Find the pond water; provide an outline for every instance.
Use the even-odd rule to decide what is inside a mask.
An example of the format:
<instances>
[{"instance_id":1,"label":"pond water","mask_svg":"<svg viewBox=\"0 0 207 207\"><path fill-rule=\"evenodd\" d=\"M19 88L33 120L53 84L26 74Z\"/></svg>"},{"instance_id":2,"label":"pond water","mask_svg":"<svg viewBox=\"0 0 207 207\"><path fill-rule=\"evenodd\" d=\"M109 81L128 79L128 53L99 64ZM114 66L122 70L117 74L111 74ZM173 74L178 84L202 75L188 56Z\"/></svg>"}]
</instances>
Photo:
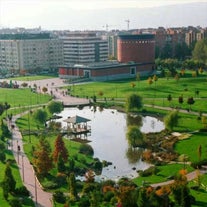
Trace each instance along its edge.
<instances>
[{"instance_id":1,"label":"pond water","mask_svg":"<svg viewBox=\"0 0 207 207\"><path fill-rule=\"evenodd\" d=\"M62 121L69 117L77 115L92 120L87 124L91 126L91 134L86 138L92 142L88 143L93 147L94 151L94 157L111 162L113 164L103 169L102 174L96 178L101 179L113 179L115 180L121 177L130 177L132 178L137 176L136 170L142 170L148 168L150 165L140 160L141 151L138 149L133 150L129 147L128 142L126 136L127 129L127 125L132 124L136 124L140 126L140 130L144 133L152 132L156 132L160 131L164 129L164 125L162 122L155 118L147 116L145 117L129 117L124 113L119 112L113 109L105 109L101 110L88 107L84 107L82 110L75 108L66 108L59 114L63 117L57 121ZM62 126L66 126L66 122L62 122Z\"/></svg>"}]
</instances>

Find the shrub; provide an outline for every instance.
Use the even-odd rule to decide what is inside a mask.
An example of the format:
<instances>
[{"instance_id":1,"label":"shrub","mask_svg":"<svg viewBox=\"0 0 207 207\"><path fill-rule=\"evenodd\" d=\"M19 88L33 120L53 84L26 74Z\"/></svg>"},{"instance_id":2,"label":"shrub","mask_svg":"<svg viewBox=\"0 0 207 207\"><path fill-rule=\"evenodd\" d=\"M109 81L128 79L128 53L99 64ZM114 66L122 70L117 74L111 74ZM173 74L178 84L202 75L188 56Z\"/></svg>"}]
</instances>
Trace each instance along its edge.
<instances>
[{"instance_id":1,"label":"shrub","mask_svg":"<svg viewBox=\"0 0 207 207\"><path fill-rule=\"evenodd\" d=\"M58 188L58 184L54 182L50 181L49 181L43 184L43 186L44 189L54 189Z\"/></svg>"},{"instance_id":2,"label":"shrub","mask_svg":"<svg viewBox=\"0 0 207 207\"><path fill-rule=\"evenodd\" d=\"M59 191L55 191L55 193L53 193L53 200L59 203L65 203L66 202L66 198L63 192Z\"/></svg>"},{"instance_id":3,"label":"shrub","mask_svg":"<svg viewBox=\"0 0 207 207\"><path fill-rule=\"evenodd\" d=\"M157 174L158 173L158 169L155 167L153 166L143 171L142 170L138 171L138 172L141 177L145 177L150 176L154 174Z\"/></svg>"},{"instance_id":4,"label":"shrub","mask_svg":"<svg viewBox=\"0 0 207 207\"><path fill-rule=\"evenodd\" d=\"M104 200L108 202L114 197L114 192L110 191L109 191L105 193L104 196Z\"/></svg>"},{"instance_id":5,"label":"shrub","mask_svg":"<svg viewBox=\"0 0 207 207\"><path fill-rule=\"evenodd\" d=\"M22 205L19 199L15 198L14 198L10 200L9 203L11 207L22 207Z\"/></svg>"},{"instance_id":6,"label":"shrub","mask_svg":"<svg viewBox=\"0 0 207 207\"><path fill-rule=\"evenodd\" d=\"M6 156L4 152L0 152L0 160L1 162L5 162L6 158Z\"/></svg>"},{"instance_id":7,"label":"shrub","mask_svg":"<svg viewBox=\"0 0 207 207\"><path fill-rule=\"evenodd\" d=\"M203 165L207 165L207 159L202 160L197 162L193 162L192 161L191 166L196 169L200 169L202 166Z\"/></svg>"},{"instance_id":8,"label":"shrub","mask_svg":"<svg viewBox=\"0 0 207 207\"><path fill-rule=\"evenodd\" d=\"M86 196L82 196L80 199L79 204L78 202L78 207L90 207L90 202L88 197Z\"/></svg>"},{"instance_id":9,"label":"shrub","mask_svg":"<svg viewBox=\"0 0 207 207\"><path fill-rule=\"evenodd\" d=\"M25 186L21 186L21 187L15 189L16 194L24 196L29 196L30 195L29 192Z\"/></svg>"},{"instance_id":10,"label":"shrub","mask_svg":"<svg viewBox=\"0 0 207 207\"><path fill-rule=\"evenodd\" d=\"M80 147L80 148L79 152L86 155L93 155L94 153L93 149L90 145L86 144L82 144Z\"/></svg>"}]
</instances>

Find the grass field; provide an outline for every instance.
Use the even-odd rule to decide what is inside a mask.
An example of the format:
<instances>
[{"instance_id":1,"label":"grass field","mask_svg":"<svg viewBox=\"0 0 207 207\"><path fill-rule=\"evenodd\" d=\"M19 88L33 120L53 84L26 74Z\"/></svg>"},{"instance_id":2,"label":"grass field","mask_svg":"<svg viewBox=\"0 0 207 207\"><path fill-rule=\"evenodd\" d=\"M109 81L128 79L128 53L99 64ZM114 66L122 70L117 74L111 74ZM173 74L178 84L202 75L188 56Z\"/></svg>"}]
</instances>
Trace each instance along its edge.
<instances>
[{"instance_id":1,"label":"grass field","mask_svg":"<svg viewBox=\"0 0 207 207\"><path fill-rule=\"evenodd\" d=\"M36 75L34 76L24 76L16 77L8 78L9 80L24 81L31 81L40 80L52 78L59 77L56 75Z\"/></svg>"}]
</instances>

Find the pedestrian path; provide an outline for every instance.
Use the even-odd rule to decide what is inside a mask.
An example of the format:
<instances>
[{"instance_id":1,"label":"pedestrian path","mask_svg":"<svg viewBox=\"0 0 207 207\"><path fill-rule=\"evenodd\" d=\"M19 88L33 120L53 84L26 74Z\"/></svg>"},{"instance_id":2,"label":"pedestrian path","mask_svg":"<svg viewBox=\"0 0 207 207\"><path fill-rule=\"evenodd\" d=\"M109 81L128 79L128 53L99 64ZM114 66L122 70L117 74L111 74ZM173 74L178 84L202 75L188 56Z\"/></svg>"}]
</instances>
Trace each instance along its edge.
<instances>
[{"instance_id":1,"label":"pedestrian path","mask_svg":"<svg viewBox=\"0 0 207 207\"><path fill-rule=\"evenodd\" d=\"M12 121L7 121L9 129L11 130L12 134L12 143L10 144L10 148L13 152L16 161L19 168L21 177L24 184L29 191L32 199L34 202L36 207L51 207L53 206L52 201L52 194L44 191L38 181L35 174L33 167L27 157L24 153L23 147L22 136L20 132L18 127L16 125L16 120L24 114L20 114L12 117Z\"/></svg>"}]
</instances>

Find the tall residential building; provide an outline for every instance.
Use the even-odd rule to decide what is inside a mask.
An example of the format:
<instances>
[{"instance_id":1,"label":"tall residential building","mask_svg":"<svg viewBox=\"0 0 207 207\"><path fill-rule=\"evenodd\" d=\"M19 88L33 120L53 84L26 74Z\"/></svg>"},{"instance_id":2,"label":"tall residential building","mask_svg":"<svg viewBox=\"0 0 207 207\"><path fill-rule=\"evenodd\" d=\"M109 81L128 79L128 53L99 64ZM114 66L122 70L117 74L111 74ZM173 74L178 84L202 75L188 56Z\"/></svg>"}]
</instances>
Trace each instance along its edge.
<instances>
[{"instance_id":1,"label":"tall residential building","mask_svg":"<svg viewBox=\"0 0 207 207\"><path fill-rule=\"evenodd\" d=\"M19 34L0 34L0 73L12 73L17 74L22 72L33 73L44 71L53 71L57 70L59 66L63 64L63 45L61 40L57 39L51 39L49 33L42 33L36 34L26 33L22 34L18 33Z\"/></svg>"},{"instance_id":2,"label":"tall residential building","mask_svg":"<svg viewBox=\"0 0 207 207\"><path fill-rule=\"evenodd\" d=\"M64 55L64 65L85 64L89 64L89 63L106 61L108 58L108 44L107 40L104 40L99 37L96 36L96 33L92 32L72 32L74 33L70 33L66 36L60 37L63 41Z\"/></svg>"}]
</instances>

